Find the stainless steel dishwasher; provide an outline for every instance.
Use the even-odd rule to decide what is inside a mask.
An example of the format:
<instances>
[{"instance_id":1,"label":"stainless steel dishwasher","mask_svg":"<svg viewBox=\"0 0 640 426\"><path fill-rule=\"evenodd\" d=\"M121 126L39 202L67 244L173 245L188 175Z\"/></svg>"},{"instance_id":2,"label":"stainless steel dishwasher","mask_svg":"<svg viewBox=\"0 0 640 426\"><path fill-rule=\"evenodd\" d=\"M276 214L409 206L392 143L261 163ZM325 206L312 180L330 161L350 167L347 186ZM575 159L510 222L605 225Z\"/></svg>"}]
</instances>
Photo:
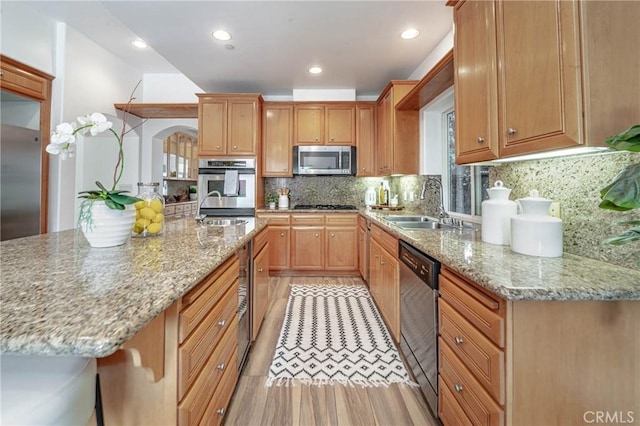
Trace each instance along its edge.
<instances>
[{"instance_id":1,"label":"stainless steel dishwasher","mask_svg":"<svg viewBox=\"0 0 640 426\"><path fill-rule=\"evenodd\" d=\"M440 269L440 263L434 259L416 249L403 241L399 242L400 271L401 321L401 349L433 413L437 418L437 402L438 388L437 381L438 365L437 326L438 276Z\"/></svg>"}]
</instances>

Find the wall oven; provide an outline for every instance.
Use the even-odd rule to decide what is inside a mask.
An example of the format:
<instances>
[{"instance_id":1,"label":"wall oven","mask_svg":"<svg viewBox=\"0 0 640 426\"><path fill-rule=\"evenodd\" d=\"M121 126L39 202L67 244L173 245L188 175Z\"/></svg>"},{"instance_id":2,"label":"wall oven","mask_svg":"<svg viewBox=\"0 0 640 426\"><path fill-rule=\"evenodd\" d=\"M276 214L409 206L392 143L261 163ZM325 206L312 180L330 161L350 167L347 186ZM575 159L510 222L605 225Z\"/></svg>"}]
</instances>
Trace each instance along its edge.
<instances>
[{"instance_id":1,"label":"wall oven","mask_svg":"<svg viewBox=\"0 0 640 426\"><path fill-rule=\"evenodd\" d=\"M238 217L255 215L256 167L256 158L230 159L199 159L198 189L199 215L216 216L233 216Z\"/></svg>"}]
</instances>

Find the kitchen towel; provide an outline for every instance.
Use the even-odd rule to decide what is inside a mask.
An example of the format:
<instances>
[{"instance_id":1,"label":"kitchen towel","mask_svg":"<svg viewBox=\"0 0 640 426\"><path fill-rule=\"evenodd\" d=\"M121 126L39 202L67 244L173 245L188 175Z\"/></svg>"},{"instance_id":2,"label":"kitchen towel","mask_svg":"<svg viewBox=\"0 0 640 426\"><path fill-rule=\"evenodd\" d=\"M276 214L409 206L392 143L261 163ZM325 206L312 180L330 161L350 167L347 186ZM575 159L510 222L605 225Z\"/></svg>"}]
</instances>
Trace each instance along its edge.
<instances>
[{"instance_id":1,"label":"kitchen towel","mask_svg":"<svg viewBox=\"0 0 640 426\"><path fill-rule=\"evenodd\" d=\"M225 170L224 191L224 195L238 195L238 170Z\"/></svg>"},{"instance_id":2,"label":"kitchen towel","mask_svg":"<svg viewBox=\"0 0 640 426\"><path fill-rule=\"evenodd\" d=\"M284 321L265 386L286 386L296 383L319 386L336 384L368 386L387 386L393 382L417 386L410 378L390 335L374 304L366 287L349 285L292 285Z\"/></svg>"}]
</instances>

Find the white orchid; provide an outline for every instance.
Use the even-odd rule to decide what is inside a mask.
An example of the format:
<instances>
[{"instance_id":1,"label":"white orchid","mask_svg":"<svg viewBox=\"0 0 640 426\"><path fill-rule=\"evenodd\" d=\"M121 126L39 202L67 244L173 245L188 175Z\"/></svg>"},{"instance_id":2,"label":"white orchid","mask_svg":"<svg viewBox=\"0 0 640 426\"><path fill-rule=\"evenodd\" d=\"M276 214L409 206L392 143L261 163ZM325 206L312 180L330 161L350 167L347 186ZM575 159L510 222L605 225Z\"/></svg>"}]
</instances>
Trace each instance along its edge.
<instances>
[{"instance_id":1,"label":"white orchid","mask_svg":"<svg viewBox=\"0 0 640 426\"><path fill-rule=\"evenodd\" d=\"M84 134L90 133L92 136L96 136L97 134L107 130L112 127L112 122L107 121L106 117L100 113L96 112L83 117L77 117L77 121L80 123L80 127L77 129Z\"/></svg>"},{"instance_id":2,"label":"white orchid","mask_svg":"<svg viewBox=\"0 0 640 426\"><path fill-rule=\"evenodd\" d=\"M58 125L57 124L55 132L52 132L51 137L51 144L61 144L74 143L76 138L75 137L75 130L72 124L66 123L62 123Z\"/></svg>"}]
</instances>

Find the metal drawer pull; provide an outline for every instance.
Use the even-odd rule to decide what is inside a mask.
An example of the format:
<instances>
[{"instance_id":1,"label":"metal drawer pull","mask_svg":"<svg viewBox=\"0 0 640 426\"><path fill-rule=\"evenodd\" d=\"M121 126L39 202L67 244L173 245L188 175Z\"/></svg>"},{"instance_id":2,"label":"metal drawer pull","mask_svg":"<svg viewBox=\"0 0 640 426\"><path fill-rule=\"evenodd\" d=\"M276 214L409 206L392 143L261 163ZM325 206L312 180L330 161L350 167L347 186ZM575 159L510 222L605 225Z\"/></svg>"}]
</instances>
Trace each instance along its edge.
<instances>
[{"instance_id":1,"label":"metal drawer pull","mask_svg":"<svg viewBox=\"0 0 640 426\"><path fill-rule=\"evenodd\" d=\"M485 138L484 138L480 136L478 137L477 138L477 143L483 143L485 142Z\"/></svg>"},{"instance_id":2,"label":"metal drawer pull","mask_svg":"<svg viewBox=\"0 0 640 426\"><path fill-rule=\"evenodd\" d=\"M517 133L516 129L510 128L507 129L507 134L509 135L513 135Z\"/></svg>"},{"instance_id":3,"label":"metal drawer pull","mask_svg":"<svg viewBox=\"0 0 640 426\"><path fill-rule=\"evenodd\" d=\"M263 268L258 268L258 272L260 273L263 272Z\"/></svg>"},{"instance_id":4,"label":"metal drawer pull","mask_svg":"<svg viewBox=\"0 0 640 426\"><path fill-rule=\"evenodd\" d=\"M319 237L319 233L315 233L315 237Z\"/></svg>"},{"instance_id":5,"label":"metal drawer pull","mask_svg":"<svg viewBox=\"0 0 640 426\"><path fill-rule=\"evenodd\" d=\"M455 384L454 387L455 391L458 393L462 392L463 388L461 385L457 384Z\"/></svg>"},{"instance_id":6,"label":"metal drawer pull","mask_svg":"<svg viewBox=\"0 0 640 426\"><path fill-rule=\"evenodd\" d=\"M225 408L220 408L217 411L216 410L217 414L221 415L221 416L225 414Z\"/></svg>"},{"instance_id":7,"label":"metal drawer pull","mask_svg":"<svg viewBox=\"0 0 640 426\"><path fill-rule=\"evenodd\" d=\"M218 324L220 327L224 327L226 324L226 320L222 319L224 320L219 321Z\"/></svg>"},{"instance_id":8,"label":"metal drawer pull","mask_svg":"<svg viewBox=\"0 0 640 426\"><path fill-rule=\"evenodd\" d=\"M333 233L332 232L331 237L335 237L335 233Z\"/></svg>"},{"instance_id":9,"label":"metal drawer pull","mask_svg":"<svg viewBox=\"0 0 640 426\"><path fill-rule=\"evenodd\" d=\"M217 369L222 371L223 369L224 371L225 365L226 364L222 363L218 365L217 368Z\"/></svg>"},{"instance_id":10,"label":"metal drawer pull","mask_svg":"<svg viewBox=\"0 0 640 426\"><path fill-rule=\"evenodd\" d=\"M234 150L237 149L237 145L233 145L233 148Z\"/></svg>"},{"instance_id":11,"label":"metal drawer pull","mask_svg":"<svg viewBox=\"0 0 640 426\"><path fill-rule=\"evenodd\" d=\"M281 237L284 237L284 233L282 231L280 234Z\"/></svg>"},{"instance_id":12,"label":"metal drawer pull","mask_svg":"<svg viewBox=\"0 0 640 426\"><path fill-rule=\"evenodd\" d=\"M458 336L457 336L454 338L456 345L460 345L464 342L462 338Z\"/></svg>"}]
</instances>

